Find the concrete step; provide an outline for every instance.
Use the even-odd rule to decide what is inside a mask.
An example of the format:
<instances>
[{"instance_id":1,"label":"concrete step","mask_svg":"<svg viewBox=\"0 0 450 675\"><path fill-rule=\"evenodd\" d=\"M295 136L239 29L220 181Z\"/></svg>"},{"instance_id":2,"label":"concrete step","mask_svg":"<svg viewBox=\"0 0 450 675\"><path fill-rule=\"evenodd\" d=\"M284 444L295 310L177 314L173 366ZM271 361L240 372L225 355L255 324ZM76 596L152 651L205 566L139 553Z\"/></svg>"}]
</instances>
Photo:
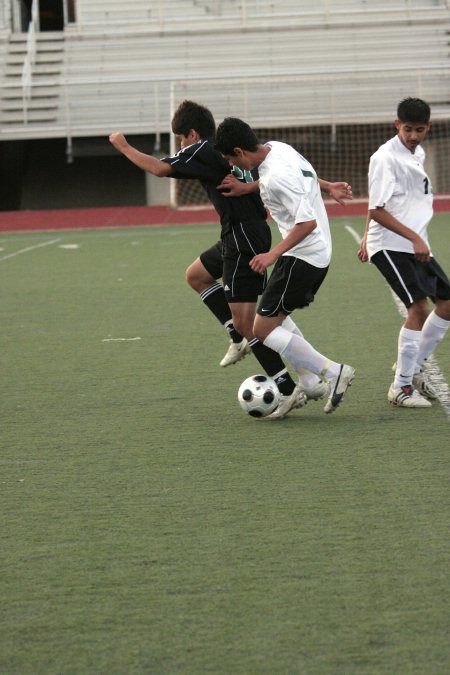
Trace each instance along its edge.
<instances>
[{"instance_id":1,"label":"concrete step","mask_svg":"<svg viewBox=\"0 0 450 675\"><path fill-rule=\"evenodd\" d=\"M58 120L58 116L55 110L41 111L28 110L26 116L27 122L41 123L45 122L50 123L54 123ZM23 124L24 120L24 113L16 113L4 112L2 115L2 124L6 125L9 124Z\"/></svg>"},{"instance_id":2,"label":"concrete step","mask_svg":"<svg viewBox=\"0 0 450 675\"><path fill-rule=\"evenodd\" d=\"M50 99L40 98L32 98L28 101L27 106L28 109L37 110L56 110L59 106L59 97L55 97ZM1 108L3 111L8 113L19 112L23 110L23 101L16 100L18 101L3 101Z\"/></svg>"},{"instance_id":3,"label":"concrete step","mask_svg":"<svg viewBox=\"0 0 450 675\"><path fill-rule=\"evenodd\" d=\"M54 97L59 96L59 85L55 83L55 85L51 85L43 87L35 87L32 91L36 93L36 97L39 98ZM2 99L5 101L17 101L22 100L22 87L20 81L17 87L13 87L3 90Z\"/></svg>"},{"instance_id":4,"label":"concrete step","mask_svg":"<svg viewBox=\"0 0 450 675\"><path fill-rule=\"evenodd\" d=\"M53 76L61 74L61 69L58 64L50 64L42 63L44 64L35 63L32 67L32 74L37 77L44 76ZM5 78L21 77L23 64L17 64L7 65L4 72Z\"/></svg>"},{"instance_id":5,"label":"concrete step","mask_svg":"<svg viewBox=\"0 0 450 675\"><path fill-rule=\"evenodd\" d=\"M63 64L64 56L62 52L48 53L42 53L40 52L36 54L35 63L40 64ZM25 54L8 54L6 61L6 66L13 66L22 65L24 61Z\"/></svg>"}]
</instances>

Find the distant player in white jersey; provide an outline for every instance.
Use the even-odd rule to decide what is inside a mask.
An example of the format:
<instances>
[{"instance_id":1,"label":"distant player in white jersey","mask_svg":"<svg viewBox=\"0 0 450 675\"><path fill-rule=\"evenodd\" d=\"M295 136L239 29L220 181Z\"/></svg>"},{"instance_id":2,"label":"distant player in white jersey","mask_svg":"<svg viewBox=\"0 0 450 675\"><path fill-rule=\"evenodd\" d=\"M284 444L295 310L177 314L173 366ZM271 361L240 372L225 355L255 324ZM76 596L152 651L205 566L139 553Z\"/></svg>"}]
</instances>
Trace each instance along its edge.
<instances>
[{"instance_id":1,"label":"distant player in white jersey","mask_svg":"<svg viewBox=\"0 0 450 675\"><path fill-rule=\"evenodd\" d=\"M450 281L433 256L428 239L427 228L433 214L433 194L430 180L424 168L425 153L421 145L431 127L429 105L421 99L407 98L399 102L395 124L398 134L385 143L372 155L369 165L369 212L365 232L358 255L362 262L370 260L380 271L392 289L407 308L407 318L400 331L394 381L388 390L388 400L395 406L428 408L437 395L425 376L424 364L446 333L450 324ZM428 297L434 301L436 307L430 312Z\"/></svg>"},{"instance_id":2,"label":"distant player in white jersey","mask_svg":"<svg viewBox=\"0 0 450 675\"><path fill-rule=\"evenodd\" d=\"M259 304L254 324L254 333L264 344L288 359L299 375L298 390L307 391L324 387L328 397L324 410L328 414L337 408L354 377L355 371L351 366L334 361L318 352L304 337L290 315L297 308L307 307L313 300L327 273L332 251L330 231L318 177L312 165L288 144L272 141L262 145L249 125L237 118L227 118L217 127L216 148L233 164L244 170L258 169L260 196L278 226L283 239L268 252L256 255L250 262L251 269L262 274L275 263L273 271ZM288 407L291 401L285 400L282 404Z\"/></svg>"}]
</instances>

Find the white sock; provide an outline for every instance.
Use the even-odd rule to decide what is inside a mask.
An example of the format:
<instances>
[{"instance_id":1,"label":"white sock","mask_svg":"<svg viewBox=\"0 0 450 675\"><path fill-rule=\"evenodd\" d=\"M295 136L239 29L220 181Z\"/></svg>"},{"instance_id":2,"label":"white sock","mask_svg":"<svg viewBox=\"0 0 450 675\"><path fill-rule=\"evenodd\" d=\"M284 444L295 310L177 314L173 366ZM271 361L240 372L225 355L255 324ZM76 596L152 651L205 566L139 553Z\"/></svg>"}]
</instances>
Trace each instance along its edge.
<instances>
[{"instance_id":1,"label":"white sock","mask_svg":"<svg viewBox=\"0 0 450 675\"><path fill-rule=\"evenodd\" d=\"M436 347L443 339L450 325L450 321L447 321L436 314L435 311L431 311L422 328L421 337L415 372L420 372L423 368L424 364Z\"/></svg>"},{"instance_id":2,"label":"white sock","mask_svg":"<svg viewBox=\"0 0 450 675\"><path fill-rule=\"evenodd\" d=\"M301 337L303 337L303 333L297 325L289 315L285 317L285 319L281 325L285 329L292 333L299 335Z\"/></svg>"},{"instance_id":3,"label":"white sock","mask_svg":"<svg viewBox=\"0 0 450 675\"><path fill-rule=\"evenodd\" d=\"M332 361L315 350L310 343L300 336L292 333L281 326L277 326L267 337L264 341L264 344L288 359L295 370L299 373L306 369L322 377L329 379L338 376L340 371L340 364Z\"/></svg>"},{"instance_id":4,"label":"white sock","mask_svg":"<svg viewBox=\"0 0 450 675\"><path fill-rule=\"evenodd\" d=\"M304 369L297 371L299 376L299 382L304 389L309 389L317 385L321 380L319 376L307 369ZM292 319L288 314L282 324L283 329L284 328L290 332L304 338L302 331Z\"/></svg>"},{"instance_id":5,"label":"white sock","mask_svg":"<svg viewBox=\"0 0 450 675\"><path fill-rule=\"evenodd\" d=\"M402 327L399 334L398 343L398 351L397 364L394 381L394 387L399 388L407 385L411 385L415 369L421 339L422 331L413 330Z\"/></svg>"}]
</instances>

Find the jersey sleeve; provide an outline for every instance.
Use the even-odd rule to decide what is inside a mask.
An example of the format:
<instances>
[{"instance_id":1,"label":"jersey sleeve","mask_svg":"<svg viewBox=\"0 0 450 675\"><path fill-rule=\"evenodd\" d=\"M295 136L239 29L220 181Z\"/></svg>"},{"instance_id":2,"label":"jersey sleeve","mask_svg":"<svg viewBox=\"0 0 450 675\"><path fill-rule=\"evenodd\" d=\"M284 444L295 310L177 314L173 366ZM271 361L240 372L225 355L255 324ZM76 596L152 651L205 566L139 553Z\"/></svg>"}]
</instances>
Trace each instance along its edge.
<instances>
[{"instance_id":1,"label":"jersey sleeve","mask_svg":"<svg viewBox=\"0 0 450 675\"><path fill-rule=\"evenodd\" d=\"M171 177L182 179L195 179L219 183L230 170L227 164L216 151L211 148L207 141L200 142L180 150L177 154L171 157L163 158L163 161L171 165L174 172Z\"/></svg>"},{"instance_id":2,"label":"jersey sleeve","mask_svg":"<svg viewBox=\"0 0 450 675\"><path fill-rule=\"evenodd\" d=\"M302 175L300 178L297 174L294 181L291 175L283 174L280 171L280 175L272 175L270 187L271 192L276 195L278 199L288 211L291 216L294 223L300 223L315 220L316 216L311 202L310 191L305 183L306 180L315 180L314 176L306 178Z\"/></svg>"},{"instance_id":3,"label":"jersey sleeve","mask_svg":"<svg viewBox=\"0 0 450 675\"><path fill-rule=\"evenodd\" d=\"M374 209L378 207L384 207L387 202L393 195L395 188L396 181L391 159L387 153L375 153L371 158L369 164L369 173L368 177L369 183L369 209Z\"/></svg>"}]
</instances>

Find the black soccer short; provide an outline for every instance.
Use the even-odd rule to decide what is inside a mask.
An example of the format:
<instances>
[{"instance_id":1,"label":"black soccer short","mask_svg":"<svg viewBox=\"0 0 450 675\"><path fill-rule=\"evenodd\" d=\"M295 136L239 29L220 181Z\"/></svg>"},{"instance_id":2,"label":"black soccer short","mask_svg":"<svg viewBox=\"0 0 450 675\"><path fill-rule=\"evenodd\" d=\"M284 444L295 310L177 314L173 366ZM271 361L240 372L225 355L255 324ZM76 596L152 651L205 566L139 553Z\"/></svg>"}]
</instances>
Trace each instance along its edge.
<instances>
[{"instance_id":1,"label":"black soccer short","mask_svg":"<svg viewBox=\"0 0 450 675\"><path fill-rule=\"evenodd\" d=\"M219 240L218 242L200 254L199 258L205 268L212 277L217 280L222 278L223 270L222 242Z\"/></svg>"},{"instance_id":2,"label":"black soccer short","mask_svg":"<svg viewBox=\"0 0 450 675\"><path fill-rule=\"evenodd\" d=\"M229 302L256 302L258 297L263 291L267 282L267 274L263 275L253 272L249 265L250 260L257 254L267 252L271 245L271 229L265 221L247 221L236 226L219 241L208 249L201 253L199 257L203 265L210 275L216 279L222 278L226 297Z\"/></svg>"},{"instance_id":3,"label":"black soccer short","mask_svg":"<svg viewBox=\"0 0 450 675\"><path fill-rule=\"evenodd\" d=\"M275 316L281 313L288 315L296 309L305 307L314 301L314 297L327 275L328 267L320 268L314 266L301 259L288 255L280 257L277 261L269 280L267 287L262 296L257 311L260 316Z\"/></svg>"},{"instance_id":4,"label":"black soccer short","mask_svg":"<svg viewBox=\"0 0 450 675\"><path fill-rule=\"evenodd\" d=\"M267 274L262 275L253 271L249 265L250 261L255 255L267 252L271 246L271 230L266 221L246 221L232 226L231 231L223 235L222 242L223 270L222 279L226 297L228 302L256 302L259 295L261 295L267 283Z\"/></svg>"},{"instance_id":5,"label":"black soccer short","mask_svg":"<svg viewBox=\"0 0 450 675\"><path fill-rule=\"evenodd\" d=\"M371 261L379 270L391 288L407 308L413 303L428 297L434 301L438 298L446 300L450 300L450 281L436 260L432 258L427 262L419 262L413 254L387 250L381 250L372 256Z\"/></svg>"}]
</instances>

